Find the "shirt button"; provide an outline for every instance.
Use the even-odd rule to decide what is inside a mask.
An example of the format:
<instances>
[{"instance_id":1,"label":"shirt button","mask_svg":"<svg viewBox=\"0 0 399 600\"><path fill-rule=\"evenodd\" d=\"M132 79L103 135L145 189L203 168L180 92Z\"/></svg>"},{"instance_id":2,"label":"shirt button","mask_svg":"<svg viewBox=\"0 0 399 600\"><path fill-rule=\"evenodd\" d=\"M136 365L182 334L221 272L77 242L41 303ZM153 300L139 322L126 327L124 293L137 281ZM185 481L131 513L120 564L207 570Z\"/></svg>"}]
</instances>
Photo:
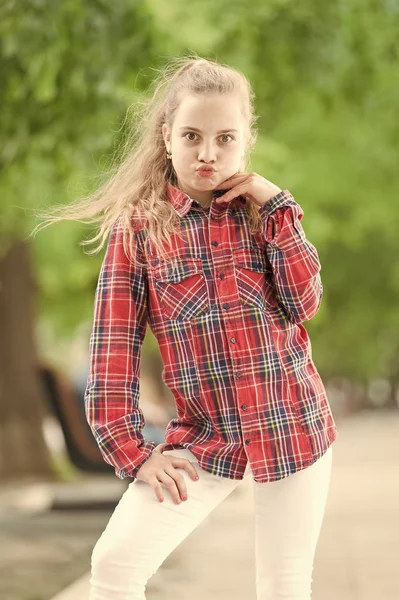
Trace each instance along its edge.
<instances>
[{"instance_id":1,"label":"shirt button","mask_svg":"<svg viewBox=\"0 0 399 600\"><path fill-rule=\"evenodd\" d=\"M234 337L233 337L229 340L233 343L235 343L236 342L236 338Z\"/></svg>"},{"instance_id":2,"label":"shirt button","mask_svg":"<svg viewBox=\"0 0 399 600\"><path fill-rule=\"evenodd\" d=\"M247 409L247 405L245 404L244 404L241 406L242 410L246 410Z\"/></svg>"},{"instance_id":3,"label":"shirt button","mask_svg":"<svg viewBox=\"0 0 399 600\"><path fill-rule=\"evenodd\" d=\"M225 277L224 273L220 273L219 276L220 279L223 279Z\"/></svg>"},{"instance_id":4,"label":"shirt button","mask_svg":"<svg viewBox=\"0 0 399 600\"><path fill-rule=\"evenodd\" d=\"M236 372L236 377L237 379L240 378L242 373L239 371Z\"/></svg>"},{"instance_id":5,"label":"shirt button","mask_svg":"<svg viewBox=\"0 0 399 600\"><path fill-rule=\"evenodd\" d=\"M210 216L212 220L216 220L214 219L216 218L214 214L211 214Z\"/></svg>"},{"instance_id":6,"label":"shirt button","mask_svg":"<svg viewBox=\"0 0 399 600\"><path fill-rule=\"evenodd\" d=\"M159 264L160 260L161 259L157 258L154 260L154 264Z\"/></svg>"},{"instance_id":7,"label":"shirt button","mask_svg":"<svg viewBox=\"0 0 399 600\"><path fill-rule=\"evenodd\" d=\"M229 308L229 304L228 303L224 303L223 306L223 308L227 310Z\"/></svg>"},{"instance_id":8,"label":"shirt button","mask_svg":"<svg viewBox=\"0 0 399 600\"><path fill-rule=\"evenodd\" d=\"M218 240L217 242L216 240L212 242L212 245L216 247L217 245L218 247Z\"/></svg>"},{"instance_id":9,"label":"shirt button","mask_svg":"<svg viewBox=\"0 0 399 600\"><path fill-rule=\"evenodd\" d=\"M247 446L250 442L250 440L248 439L247 440L246 438L245 443Z\"/></svg>"}]
</instances>

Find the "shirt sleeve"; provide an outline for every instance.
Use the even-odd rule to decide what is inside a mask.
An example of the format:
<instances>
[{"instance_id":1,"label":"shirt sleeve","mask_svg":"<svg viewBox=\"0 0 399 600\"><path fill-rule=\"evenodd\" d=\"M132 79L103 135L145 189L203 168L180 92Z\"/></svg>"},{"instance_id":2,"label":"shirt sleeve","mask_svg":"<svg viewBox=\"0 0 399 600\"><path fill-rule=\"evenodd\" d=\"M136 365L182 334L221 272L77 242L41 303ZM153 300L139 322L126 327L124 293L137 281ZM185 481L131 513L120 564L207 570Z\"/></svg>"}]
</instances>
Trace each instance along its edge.
<instances>
[{"instance_id":1,"label":"shirt sleeve","mask_svg":"<svg viewBox=\"0 0 399 600\"><path fill-rule=\"evenodd\" d=\"M121 479L128 477L135 478L139 468L151 455L156 443L145 440L141 432L145 424L144 415L139 407L141 350L147 325L147 285L145 269L130 261L124 252L122 225L117 221L111 230L95 293L93 326L90 338L90 364L85 396L85 411L87 420L105 461L114 467L116 475ZM134 256L142 256L136 236L134 236Z\"/></svg>"},{"instance_id":2,"label":"shirt sleeve","mask_svg":"<svg viewBox=\"0 0 399 600\"><path fill-rule=\"evenodd\" d=\"M316 248L307 239L301 222L304 212L288 190L282 190L259 209L259 213L264 223L263 230L267 243L267 254L272 267L275 286L278 301L286 313L289 320L294 323L300 323L311 319L319 310L323 294L323 288L320 275L321 267Z\"/></svg>"}]
</instances>

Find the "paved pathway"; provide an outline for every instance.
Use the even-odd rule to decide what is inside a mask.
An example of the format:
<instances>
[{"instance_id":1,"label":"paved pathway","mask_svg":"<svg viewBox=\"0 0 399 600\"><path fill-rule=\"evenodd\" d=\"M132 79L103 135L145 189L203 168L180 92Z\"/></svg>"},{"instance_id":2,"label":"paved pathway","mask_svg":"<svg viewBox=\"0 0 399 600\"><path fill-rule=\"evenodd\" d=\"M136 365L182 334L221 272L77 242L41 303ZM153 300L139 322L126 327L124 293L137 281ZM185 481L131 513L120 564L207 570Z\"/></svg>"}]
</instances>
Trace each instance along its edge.
<instances>
[{"instance_id":1,"label":"paved pathway","mask_svg":"<svg viewBox=\"0 0 399 600\"><path fill-rule=\"evenodd\" d=\"M399 600L398 564L399 550L399 411L393 412L366 412L355 415L338 424L339 435L333 447L333 471L326 511L315 560L313 600ZM255 600L255 583L252 518L252 492L250 481L241 485L170 555L149 583L147 593L148 600L229 600ZM64 551L80 531L79 550L67 569L58 567L59 590L66 585L67 576L76 581L55 596L35 594L23 596L0 594L1 600L51 600L84 600L88 600L88 568L91 548L103 529L109 517L109 513L102 511L94 515L81 512L74 517L69 515L70 524L67 528L68 514L63 515L64 529L54 525L53 537ZM53 567L50 577L58 573ZM46 559L43 555L42 562L45 569Z\"/></svg>"}]
</instances>

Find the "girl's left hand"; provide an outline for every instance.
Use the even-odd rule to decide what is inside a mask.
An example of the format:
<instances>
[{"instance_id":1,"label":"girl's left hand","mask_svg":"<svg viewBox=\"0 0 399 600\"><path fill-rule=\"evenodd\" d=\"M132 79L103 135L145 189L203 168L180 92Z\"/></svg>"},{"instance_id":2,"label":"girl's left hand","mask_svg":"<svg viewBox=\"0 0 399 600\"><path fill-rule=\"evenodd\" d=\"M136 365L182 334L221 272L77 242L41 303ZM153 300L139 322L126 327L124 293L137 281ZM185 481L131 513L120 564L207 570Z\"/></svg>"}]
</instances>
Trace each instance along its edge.
<instances>
[{"instance_id":1,"label":"girl's left hand","mask_svg":"<svg viewBox=\"0 0 399 600\"><path fill-rule=\"evenodd\" d=\"M216 203L227 202L240 195L253 202L259 209L269 200L282 190L267 179L254 172L250 173L237 173L224 181L214 188L216 190L228 190L223 195L216 199Z\"/></svg>"}]
</instances>

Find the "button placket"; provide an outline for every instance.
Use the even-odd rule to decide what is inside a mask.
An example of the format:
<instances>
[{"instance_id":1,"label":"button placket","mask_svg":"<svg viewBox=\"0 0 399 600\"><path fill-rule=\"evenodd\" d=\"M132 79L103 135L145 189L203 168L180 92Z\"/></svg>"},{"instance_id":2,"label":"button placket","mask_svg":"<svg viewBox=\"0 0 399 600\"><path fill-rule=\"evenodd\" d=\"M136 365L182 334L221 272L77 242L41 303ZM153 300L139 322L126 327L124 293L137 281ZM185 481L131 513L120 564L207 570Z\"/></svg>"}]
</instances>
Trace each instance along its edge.
<instances>
[{"instance_id":1,"label":"button placket","mask_svg":"<svg viewBox=\"0 0 399 600\"><path fill-rule=\"evenodd\" d=\"M232 374L236 383L236 396L238 406L241 406L240 417L245 415L246 418L252 418L244 412L247 411L248 405L239 403L241 395L245 394L244 389L245 381L244 374L240 369L239 359L236 359L236 352L240 350L235 326L231 324L235 322L235 317L229 318L229 311L231 307L230 303L224 300L222 288L217 285L217 280L224 281L226 277L234 277L233 271L227 271L227 275L222 269L217 275L216 286L219 300L221 304L224 316L223 322L226 329L227 338L230 342L229 346L232 366ZM210 217L213 222L210 226L210 246L214 259L214 264L218 264L217 257L219 251L220 245L219 241L215 238L220 229L216 223L216 217L211 213ZM250 438L245 435L245 425L246 421L241 419L242 434L246 445L250 444ZM238 385L242 382L242 386Z\"/></svg>"}]
</instances>

